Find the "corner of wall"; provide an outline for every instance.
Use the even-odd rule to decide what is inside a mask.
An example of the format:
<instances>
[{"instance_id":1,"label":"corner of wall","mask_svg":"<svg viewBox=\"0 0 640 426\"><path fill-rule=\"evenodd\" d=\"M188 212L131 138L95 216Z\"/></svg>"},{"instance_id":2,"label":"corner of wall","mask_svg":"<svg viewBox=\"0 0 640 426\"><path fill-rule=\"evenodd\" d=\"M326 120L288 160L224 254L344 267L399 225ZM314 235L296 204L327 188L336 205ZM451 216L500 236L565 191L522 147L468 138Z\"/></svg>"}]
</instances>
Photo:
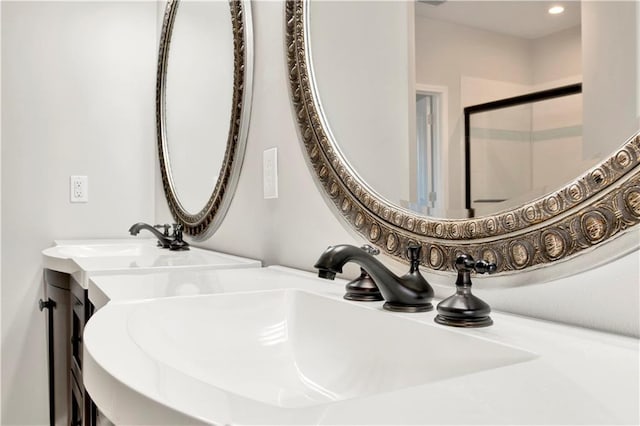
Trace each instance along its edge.
<instances>
[{"instance_id":1,"label":"corner of wall","mask_svg":"<svg viewBox=\"0 0 640 426\"><path fill-rule=\"evenodd\" d=\"M2 219L2 147L2 136L0 131L0 300L2 297L2 273L1 275L2 267L2 228L3 224ZM0 50L0 129L2 128L1 122L2 122L2 75L2 67L1 48ZM0 343L2 339L2 308L0 303ZM0 379L2 376L2 352L0 349ZM0 3L0 23L2 20L2 6ZM2 418L2 405L0 402L0 423ZM1 47L2 36L0 32L0 45ZM0 401L2 401L1 394L1 385L0 388Z\"/></svg>"}]
</instances>

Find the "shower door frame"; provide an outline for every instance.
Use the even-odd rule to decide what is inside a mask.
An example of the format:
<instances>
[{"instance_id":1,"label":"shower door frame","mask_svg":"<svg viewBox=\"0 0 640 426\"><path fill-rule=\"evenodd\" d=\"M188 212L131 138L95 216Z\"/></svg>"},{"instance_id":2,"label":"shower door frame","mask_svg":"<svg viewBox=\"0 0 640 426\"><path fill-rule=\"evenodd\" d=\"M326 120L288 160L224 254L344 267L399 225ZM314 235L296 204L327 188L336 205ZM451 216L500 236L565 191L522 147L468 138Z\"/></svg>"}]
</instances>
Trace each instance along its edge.
<instances>
[{"instance_id":1,"label":"shower door frame","mask_svg":"<svg viewBox=\"0 0 640 426\"><path fill-rule=\"evenodd\" d=\"M533 103L550 99L573 95L582 93L582 83L568 85L518 96L512 97L475 105L464 108L464 130L465 196L465 207L469 213L470 217L475 217L471 205L471 186L470 123L472 114L485 112L524 104Z\"/></svg>"}]
</instances>

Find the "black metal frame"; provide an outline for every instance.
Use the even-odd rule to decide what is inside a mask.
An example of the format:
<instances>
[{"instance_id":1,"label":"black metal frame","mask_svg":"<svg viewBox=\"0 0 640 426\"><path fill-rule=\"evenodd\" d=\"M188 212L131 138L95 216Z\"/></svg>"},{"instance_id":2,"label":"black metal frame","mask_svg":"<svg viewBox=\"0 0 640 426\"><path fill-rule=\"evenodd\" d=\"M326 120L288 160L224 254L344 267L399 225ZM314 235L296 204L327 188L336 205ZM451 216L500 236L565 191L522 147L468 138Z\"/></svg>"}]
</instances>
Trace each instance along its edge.
<instances>
[{"instance_id":1,"label":"black metal frame","mask_svg":"<svg viewBox=\"0 0 640 426\"><path fill-rule=\"evenodd\" d=\"M582 93L582 82L570 85L555 88L490 102L471 106L464 108L464 123L465 151L464 155L465 167L465 208L471 213L471 186L470 163L470 118L471 114L483 112L535 102L566 96ZM470 217L473 217L472 212Z\"/></svg>"}]
</instances>

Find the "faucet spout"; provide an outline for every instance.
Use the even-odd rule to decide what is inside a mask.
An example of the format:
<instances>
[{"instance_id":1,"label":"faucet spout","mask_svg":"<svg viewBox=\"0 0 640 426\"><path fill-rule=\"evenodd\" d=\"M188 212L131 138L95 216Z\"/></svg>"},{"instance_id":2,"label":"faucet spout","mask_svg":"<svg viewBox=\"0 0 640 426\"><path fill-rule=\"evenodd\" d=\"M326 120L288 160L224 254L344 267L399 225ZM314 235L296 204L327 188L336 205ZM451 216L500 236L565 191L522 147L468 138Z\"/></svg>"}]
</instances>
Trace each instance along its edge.
<instances>
[{"instance_id":1,"label":"faucet spout","mask_svg":"<svg viewBox=\"0 0 640 426\"><path fill-rule=\"evenodd\" d=\"M383 297L386 301L384 308L388 310L403 312L425 312L433 309L432 301L434 294L433 290L421 274L419 270L419 259L421 247L415 246L409 247L408 252L411 265L410 271L401 277L396 275L370 254L358 247L351 245L338 245L328 247L313 266L319 270L318 277L334 280L336 273L342 273L342 268L346 263L351 262L358 264L367 271L377 284Z\"/></svg>"},{"instance_id":2,"label":"faucet spout","mask_svg":"<svg viewBox=\"0 0 640 426\"><path fill-rule=\"evenodd\" d=\"M164 248L169 248L171 244L172 240L169 236L164 234L154 227L148 224L142 222L138 222L130 227L129 232L132 236L138 235L141 230L146 230L152 233L158 240L158 246L162 246Z\"/></svg>"}]
</instances>

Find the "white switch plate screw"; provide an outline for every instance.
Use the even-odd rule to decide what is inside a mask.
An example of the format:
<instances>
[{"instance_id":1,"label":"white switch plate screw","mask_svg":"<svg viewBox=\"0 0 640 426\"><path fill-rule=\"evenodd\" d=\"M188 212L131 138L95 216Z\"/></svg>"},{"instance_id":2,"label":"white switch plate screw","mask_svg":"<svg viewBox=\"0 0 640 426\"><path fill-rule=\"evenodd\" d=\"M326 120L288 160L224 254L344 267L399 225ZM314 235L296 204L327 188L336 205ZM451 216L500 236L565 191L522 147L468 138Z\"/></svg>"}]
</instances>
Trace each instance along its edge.
<instances>
[{"instance_id":1,"label":"white switch plate screw","mask_svg":"<svg viewBox=\"0 0 640 426\"><path fill-rule=\"evenodd\" d=\"M84 203L88 202L88 176L70 176L70 203Z\"/></svg>"},{"instance_id":2,"label":"white switch plate screw","mask_svg":"<svg viewBox=\"0 0 640 426\"><path fill-rule=\"evenodd\" d=\"M263 191L264 199L273 199L278 198L278 181L277 158L277 147L266 149L263 153Z\"/></svg>"}]
</instances>

